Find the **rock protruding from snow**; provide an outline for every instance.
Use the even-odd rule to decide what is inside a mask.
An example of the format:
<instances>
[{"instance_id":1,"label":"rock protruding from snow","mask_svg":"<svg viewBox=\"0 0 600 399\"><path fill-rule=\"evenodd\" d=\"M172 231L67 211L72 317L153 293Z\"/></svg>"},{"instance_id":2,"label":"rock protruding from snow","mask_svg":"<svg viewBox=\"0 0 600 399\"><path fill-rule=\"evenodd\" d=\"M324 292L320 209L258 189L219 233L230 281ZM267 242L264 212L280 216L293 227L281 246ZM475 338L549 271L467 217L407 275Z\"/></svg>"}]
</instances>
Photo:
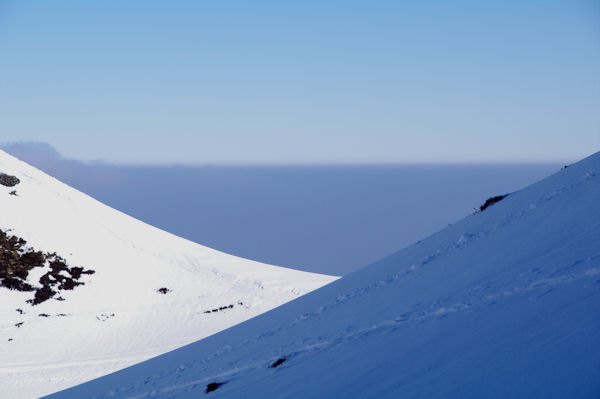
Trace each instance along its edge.
<instances>
[{"instance_id":1,"label":"rock protruding from snow","mask_svg":"<svg viewBox=\"0 0 600 399\"><path fill-rule=\"evenodd\" d=\"M69 267L64 259L55 253L45 253L26 246L27 242L22 238L10 234L0 229L0 287L23 292L34 292L34 297L25 301L33 305L37 305L53 297L64 290L72 290L76 287L85 284L79 279L84 275L94 274L94 270L86 270L81 267ZM37 282L27 278L34 268L48 269L46 273L41 276Z\"/></svg>"},{"instance_id":2,"label":"rock protruding from snow","mask_svg":"<svg viewBox=\"0 0 600 399\"><path fill-rule=\"evenodd\" d=\"M0 173L0 185L6 186L8 187L12 187L20 183L20 181L17 177L10 175L2 173Z\"/></svg>"}]
</instances>

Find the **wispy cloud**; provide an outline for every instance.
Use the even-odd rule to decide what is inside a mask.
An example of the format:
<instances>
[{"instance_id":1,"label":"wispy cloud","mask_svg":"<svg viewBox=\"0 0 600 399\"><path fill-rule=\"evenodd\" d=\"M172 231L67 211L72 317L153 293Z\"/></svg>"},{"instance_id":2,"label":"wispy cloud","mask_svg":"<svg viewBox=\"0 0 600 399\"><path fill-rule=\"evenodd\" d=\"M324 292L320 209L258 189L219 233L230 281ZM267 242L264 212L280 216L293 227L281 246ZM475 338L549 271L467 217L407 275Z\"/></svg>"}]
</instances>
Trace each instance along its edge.
<instances>
[{"instance_id":1,"label":"wispy cloud","mask_svg":"<svg viewBox=\"0 0 600 399\"><path fill-rule=\"evenodd\" d=\"M121 170L118 166L99 161L88 163L72 159L66 158L57 150L48 143L20 141L18 142L9 142L0 144L0 149L60 180L84 192L93 193L98 189L122 187L125 183L125 179Z\"/></svg>"}]
</instances>

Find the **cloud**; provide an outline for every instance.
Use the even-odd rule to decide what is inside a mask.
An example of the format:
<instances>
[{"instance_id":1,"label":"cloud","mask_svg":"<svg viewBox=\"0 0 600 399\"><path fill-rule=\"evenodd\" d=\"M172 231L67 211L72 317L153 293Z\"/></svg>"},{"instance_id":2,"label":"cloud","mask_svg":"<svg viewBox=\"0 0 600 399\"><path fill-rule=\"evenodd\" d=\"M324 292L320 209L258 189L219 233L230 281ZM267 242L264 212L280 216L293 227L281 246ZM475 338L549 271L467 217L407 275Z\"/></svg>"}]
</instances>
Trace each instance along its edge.
<instances>
[{"instance_id":1,"label":"cloud","mask_svg":"<svg viewBox=\"0 0 600 399\"><path fill-rule=\"evenodd\" d=\"M17 142L8 142L0 144L1 149L17 158L74 187L83 191L91 187L113 187L122 185L124 180L118 167L101 162L87 163L72 159L66 158L57 150L48 143L40 142L34 142L21 141Z\"/></svg>"},{"instance_id":2,"label":"cloud","mask_svg":"<svg viewBox=\"0 0 600 399\"><path fill-rule=\"evenodd\" d=\"M56 149L47 143L39 142L27 142L21 141L19 142L11 142L0 144L0 149L30 164L50 162L55 162L60 159L64 159Z\"/></svg>"}]
</instances>

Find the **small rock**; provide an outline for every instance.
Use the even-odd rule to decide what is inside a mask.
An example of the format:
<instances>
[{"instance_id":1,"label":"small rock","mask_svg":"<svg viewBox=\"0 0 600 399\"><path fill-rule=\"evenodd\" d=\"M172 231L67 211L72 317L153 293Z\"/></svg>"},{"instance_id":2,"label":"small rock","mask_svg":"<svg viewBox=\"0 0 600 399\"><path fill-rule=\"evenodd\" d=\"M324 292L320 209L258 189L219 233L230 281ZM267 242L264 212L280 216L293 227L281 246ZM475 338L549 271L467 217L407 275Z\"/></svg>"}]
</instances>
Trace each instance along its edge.
<instances>
[{"instance_id":1,"label":"small rock","mask_svg":"<svg viewBox=\"0 0 600 399\"><path fill-rule=\"evenodd\" d=\"M0 184L8 187L12 187L20 183L20 180L16 177L11 175L3 174L5 173L0 173Z\"/></svg>"},{"instance_id":2,"label":"small rock","mask_svg":"<svg viewBox=\"0 0 600 399\"><path fill-rule=\"evenodd\" d=\"M211 382L213 383L209 383L206 388L206 393L208 393L214 391L224 384L224 382Z\"/></svg>"},{"instance_id":3,"label":"small rock","mask_svg":"<svg viewBox=\"0 0 600 399\"><path fill-rule=\"evenodd\" d=\"M277 360L268 367L273 368L275 368L282 364L283 363L287 360L285 357L282 357Z\"/></svg>"}]
</instances>

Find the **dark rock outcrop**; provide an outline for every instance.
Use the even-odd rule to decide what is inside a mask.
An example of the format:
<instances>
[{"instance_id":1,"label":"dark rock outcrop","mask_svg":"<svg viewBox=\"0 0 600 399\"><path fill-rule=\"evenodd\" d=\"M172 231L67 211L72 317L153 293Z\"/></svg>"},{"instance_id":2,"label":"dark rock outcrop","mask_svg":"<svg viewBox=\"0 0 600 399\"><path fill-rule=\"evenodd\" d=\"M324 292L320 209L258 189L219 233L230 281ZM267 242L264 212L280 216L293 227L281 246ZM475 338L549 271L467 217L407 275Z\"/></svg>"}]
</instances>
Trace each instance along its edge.
<instances>
[{"instance_id":1,"label":"dark rock outcrop","mask_svg":"<svg viewBox=\"0 0 600 399\"><path fill-rule=\"evenodd\" d=\"M500 201L508 196L510 194L503 194L505 195L500 195L488 198L483 205L480 206L480 211L484 211L486 209L490 206Z\"/></svg>"},{"instance_id":2,"label":"dark rock outcrop","mask_svg":"<svg viewBox=\"0 0 600 399\"><path fill-rule=\"evenodd\" d=\"M234 308L234 305L232 304L225 306L220 306L220 307L205 311L204 312L205 314L214 313Z\"/></svg>"},{"instance_id":3,"label":"dark rock outcrop","mask_svg":"<svg viewBox=\"0 0 600 399\"><path fill-rule=\"evenodd\" d=\"M0 173L0 184L8 187L12 187L20 183L20 181L17 177L10 175L2 173Z\"/></svg>"},{"instance_id":4,"label":"dark rock outcrop","mask_svg":"<svg viewBox=\"0 0 600 399\"><path fill-rule=\"evenodd\" d=\"M207 393L209 393L216 390L221 386L225 384L225 382L212 382L208 384L205 391Z\"/></svg>"},{"instance_id":5,"label":"dark rock outcrop","mask_svg":"<svg viewBox=\"0 0 600 399\"><path fill-rule=\"evenodd\" d=\"M85 283L78 281L83 274L93 274L94 270L86 270L82 267L69 267L64 259L55 253L44 253L27 247L24 239L8 234L0 229L0 286L11 290L35 292L33 299L28 300L33 306L50 299L63 290L70 290ZM43 267L48 264L50 268L39 280L40 287L34 287L27 279L30 271L37 267Z\"/></svg>"},{"instance_id":6,"label":"dark rock outcrop","mask_svg":"<svg viewBox=\"0 0 600 399\"><path fill-rule=\"evenodd\" d=\"M282 364L283 363L288 359L284 357L278 359L269 366L269 368L275 368Z\"/></svg>"}]
</instances>

